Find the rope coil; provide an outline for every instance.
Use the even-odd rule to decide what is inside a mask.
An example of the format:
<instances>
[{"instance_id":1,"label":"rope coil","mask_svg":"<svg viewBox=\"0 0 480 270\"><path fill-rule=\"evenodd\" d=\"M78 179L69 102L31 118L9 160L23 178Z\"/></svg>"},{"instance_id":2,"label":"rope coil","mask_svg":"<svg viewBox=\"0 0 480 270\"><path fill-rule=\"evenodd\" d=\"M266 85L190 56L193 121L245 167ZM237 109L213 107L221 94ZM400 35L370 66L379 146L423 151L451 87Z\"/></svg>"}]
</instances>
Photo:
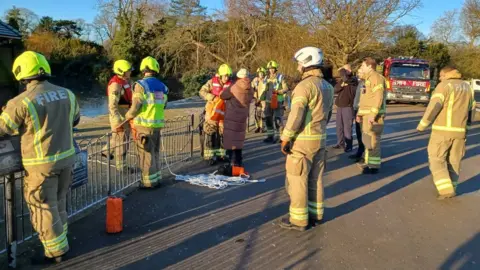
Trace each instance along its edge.
<instances>
[{"instance_id":1,"label":"rope coil","mask_svg":"<svg viewBox=\"0 0 480 270\"><path fill-rule=\"evenodd\" d=\"M221 175L215 174L219 171L216 171L210 174L188 175L178 175L172 172L165 154L164 159L166 163L167 168L172 176L175 176L175 181L184 181L194 185L215 189L219 190L227 188L229 186L237 186L244 185L248 183L262 183L267 181L264 179L254 180L250 180L250 176L243 174L239 176L232 177ZM161 132L161 142L163 150L165 150L164 142L163 137Z\"/></svg>"}]
</instances>

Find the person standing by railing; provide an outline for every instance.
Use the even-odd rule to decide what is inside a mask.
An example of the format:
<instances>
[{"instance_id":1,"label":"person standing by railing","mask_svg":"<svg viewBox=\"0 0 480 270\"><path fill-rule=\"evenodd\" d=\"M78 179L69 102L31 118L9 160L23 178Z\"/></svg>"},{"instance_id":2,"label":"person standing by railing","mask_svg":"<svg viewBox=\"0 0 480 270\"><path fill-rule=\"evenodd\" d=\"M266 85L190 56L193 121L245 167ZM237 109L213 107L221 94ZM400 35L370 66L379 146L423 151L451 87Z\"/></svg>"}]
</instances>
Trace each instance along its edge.
<instances>
[{"instance_id":1,"label":"person standing by railing","mask_svg":"<svg viewBox=\"0 0 480 270\"><path fill-rule=\"evenodd\" d=\"M79 123L80 119L79 107L75 96L70 90L51 84L47 80L51 75L50 65L44 56L32 51L26 51L15 59L13 66L13 72L16 79L26 85L26 91L9 101L0 117L0 136L20 131L21 141L22 162L26 172L24 183L24 197L31 214L32 226L38 234L44 248L44 254L32 257L32 264L48 264L61 262L69 250L67 235L68 227L67 223L66 196L72 180L72 166L75 161L75 151L73 141L73 127Z\"/></svg>"},{"instance_id":2,"label":"person standing by railing","mask_svg":"<svg viewBox=\"0 0 480 270\"><path fill-rule=\"evenodd\" d=\"M125 60L118 60L114 62L113 70L115 74L108 83L107 93L108 99L109 121L112 129L111 146L110 153L106 154L106 145L102 150L102 156L112 159L112 152L115 152L115 161L117 170L123 170L126 166L125 162L127 147L126 138L129 133L129 127L127 123L117 128L124 120L124 116L130 107L132 100L132 93L130 79L131 72L133 69L131 63Z\"/></svg>"},{"instance_id":3,"label":"person standing by railing","mask_svg":"<svg viewBox=\"0 0 480 270\"><path fill-rule=\"evenodd\" d=\"M134 91L132 99L132 105L130 109L126 114L125 118L129 121L133 119L137 145L142 173L141 187L146 188L152 188L159 185L162 177L160 161L160 129L164 127L165 123L164 118L164 112L168 99L169 88L154 76L158 75L160 67L158 61L152 57L148 56L141 61L140 70L143 74L144 78L136 82L134 86Z\"/></svg>"},{"instance_id":4,"label":"person standing by railing","mask_svg":"<svg viewBox=\"0 0 480 270\"><path fill-rule=\"evenodd\" d=\"M226 89L232 85L232 79L231 81L232 71L231 67L226 64L222 64L219 68L217 74L211 79L206 82L201 88L199 92L199 96L206 101L205 110L205 119L203 127L203 131L205 135L203 159L208 161L209 165L214 165L219 160L225 161L226 154L223 145L223 120L216 121L213 117L216 111L215 107L221 100L219 96Z\"/></svg>"}]
</instances>

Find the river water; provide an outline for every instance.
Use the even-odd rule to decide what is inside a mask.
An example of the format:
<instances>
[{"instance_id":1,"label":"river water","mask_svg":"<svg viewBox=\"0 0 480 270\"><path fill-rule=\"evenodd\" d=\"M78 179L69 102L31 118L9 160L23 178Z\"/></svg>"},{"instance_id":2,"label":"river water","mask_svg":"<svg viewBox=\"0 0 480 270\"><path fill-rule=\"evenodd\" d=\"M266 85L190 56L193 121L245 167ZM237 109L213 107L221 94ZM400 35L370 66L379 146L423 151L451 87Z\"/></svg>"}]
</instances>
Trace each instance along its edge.
<instances>
[{"instance_id":1,"label":"river water","mask_svg":"<svg viewBox=\"0 0 480 270\"><path fill-rule=\"evenodd\" d=\"M78 100L82 117L83 116L89 117L91 118L99 116L108 114L108 101L107 97L104 92L96 91L77 91L73 90ZM203 108L206 103L197 96L191 98L183 99L179 99L170 101L167 105L167 109L185 109L185 113L198 113L199 108Z\"/></svg>"},{"instance_id":2,"label":"river water","mask_svg":"<svg viewBox=\"0 0 480 270\"><path fill-rule=\"evenodd\" d=\"M108 106L107 108L108 103L106 95L80 93L77 92L76 95L78 99L79 104L81 113L81 115L89 117L96 117L96 116L108 114Z\"/></svg>"}]
</instances>

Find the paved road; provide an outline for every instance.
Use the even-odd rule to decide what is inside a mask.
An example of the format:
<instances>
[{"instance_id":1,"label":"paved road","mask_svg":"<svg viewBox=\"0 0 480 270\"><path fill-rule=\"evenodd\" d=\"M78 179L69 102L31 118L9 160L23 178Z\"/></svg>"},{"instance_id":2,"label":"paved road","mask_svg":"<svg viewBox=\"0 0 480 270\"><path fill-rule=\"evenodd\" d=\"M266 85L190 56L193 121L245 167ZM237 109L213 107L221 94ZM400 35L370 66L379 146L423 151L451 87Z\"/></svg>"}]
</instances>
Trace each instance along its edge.
<instances>
[{"instance_id":1,"label":"paved road","mask_svg":"<svg viewBox=\"0 0 480 270\"><path fill-rule=\"evenodd\" d=\"M325 181L326 203L325 224L303 233L280 230L275 223L277 219L288 212L288 199L284 190L284 159L279 152L279 145L264 145L258 136L250 138L246 145L245 159L248 170L256 178L267 178L266 183L235 187L219 191L202 188L183 183L156 190L135 192L125 200L124 233L108 236L104 232L104 209L70 226L70 242L74 258L52 269L303 269L480 269L480 173L480 123L469 133L466 155L463 161L459 197L446 201L437 201L428 168L426 149L429 133L417 134L415 128L425 108L419 105L390 105L382 142L383 162L381 173L374 176L361 176L357 167L341 152L330 150ZM334 125L330 124L329 145L335 144ZM190 173L206 171L193 166ZM25 269L31 269L24 263Z\"/></svg>"}]
</instances>

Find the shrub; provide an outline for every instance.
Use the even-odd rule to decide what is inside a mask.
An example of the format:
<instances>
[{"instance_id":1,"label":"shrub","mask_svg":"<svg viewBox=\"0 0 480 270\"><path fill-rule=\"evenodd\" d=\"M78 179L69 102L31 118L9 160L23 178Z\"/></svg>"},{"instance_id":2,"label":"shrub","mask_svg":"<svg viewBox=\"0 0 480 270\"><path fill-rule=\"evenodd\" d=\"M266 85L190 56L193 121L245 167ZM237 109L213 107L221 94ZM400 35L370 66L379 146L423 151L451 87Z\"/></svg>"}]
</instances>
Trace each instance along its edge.
<instances>
[{"instance_id":1,"label":"shrub","mask_svg":"<svg viewBox=\"0 0 480 270\"><path fill-rule=\"evenodd\" d=\"M183 75L180 81L181 82L183 86L183 90L182 94L183 98L186 98L198 95L198 93L201 87L211 78L213 74L207 69L202 69L198 71L189 71L183 74Z\"/></svg>"}]
</instances>

